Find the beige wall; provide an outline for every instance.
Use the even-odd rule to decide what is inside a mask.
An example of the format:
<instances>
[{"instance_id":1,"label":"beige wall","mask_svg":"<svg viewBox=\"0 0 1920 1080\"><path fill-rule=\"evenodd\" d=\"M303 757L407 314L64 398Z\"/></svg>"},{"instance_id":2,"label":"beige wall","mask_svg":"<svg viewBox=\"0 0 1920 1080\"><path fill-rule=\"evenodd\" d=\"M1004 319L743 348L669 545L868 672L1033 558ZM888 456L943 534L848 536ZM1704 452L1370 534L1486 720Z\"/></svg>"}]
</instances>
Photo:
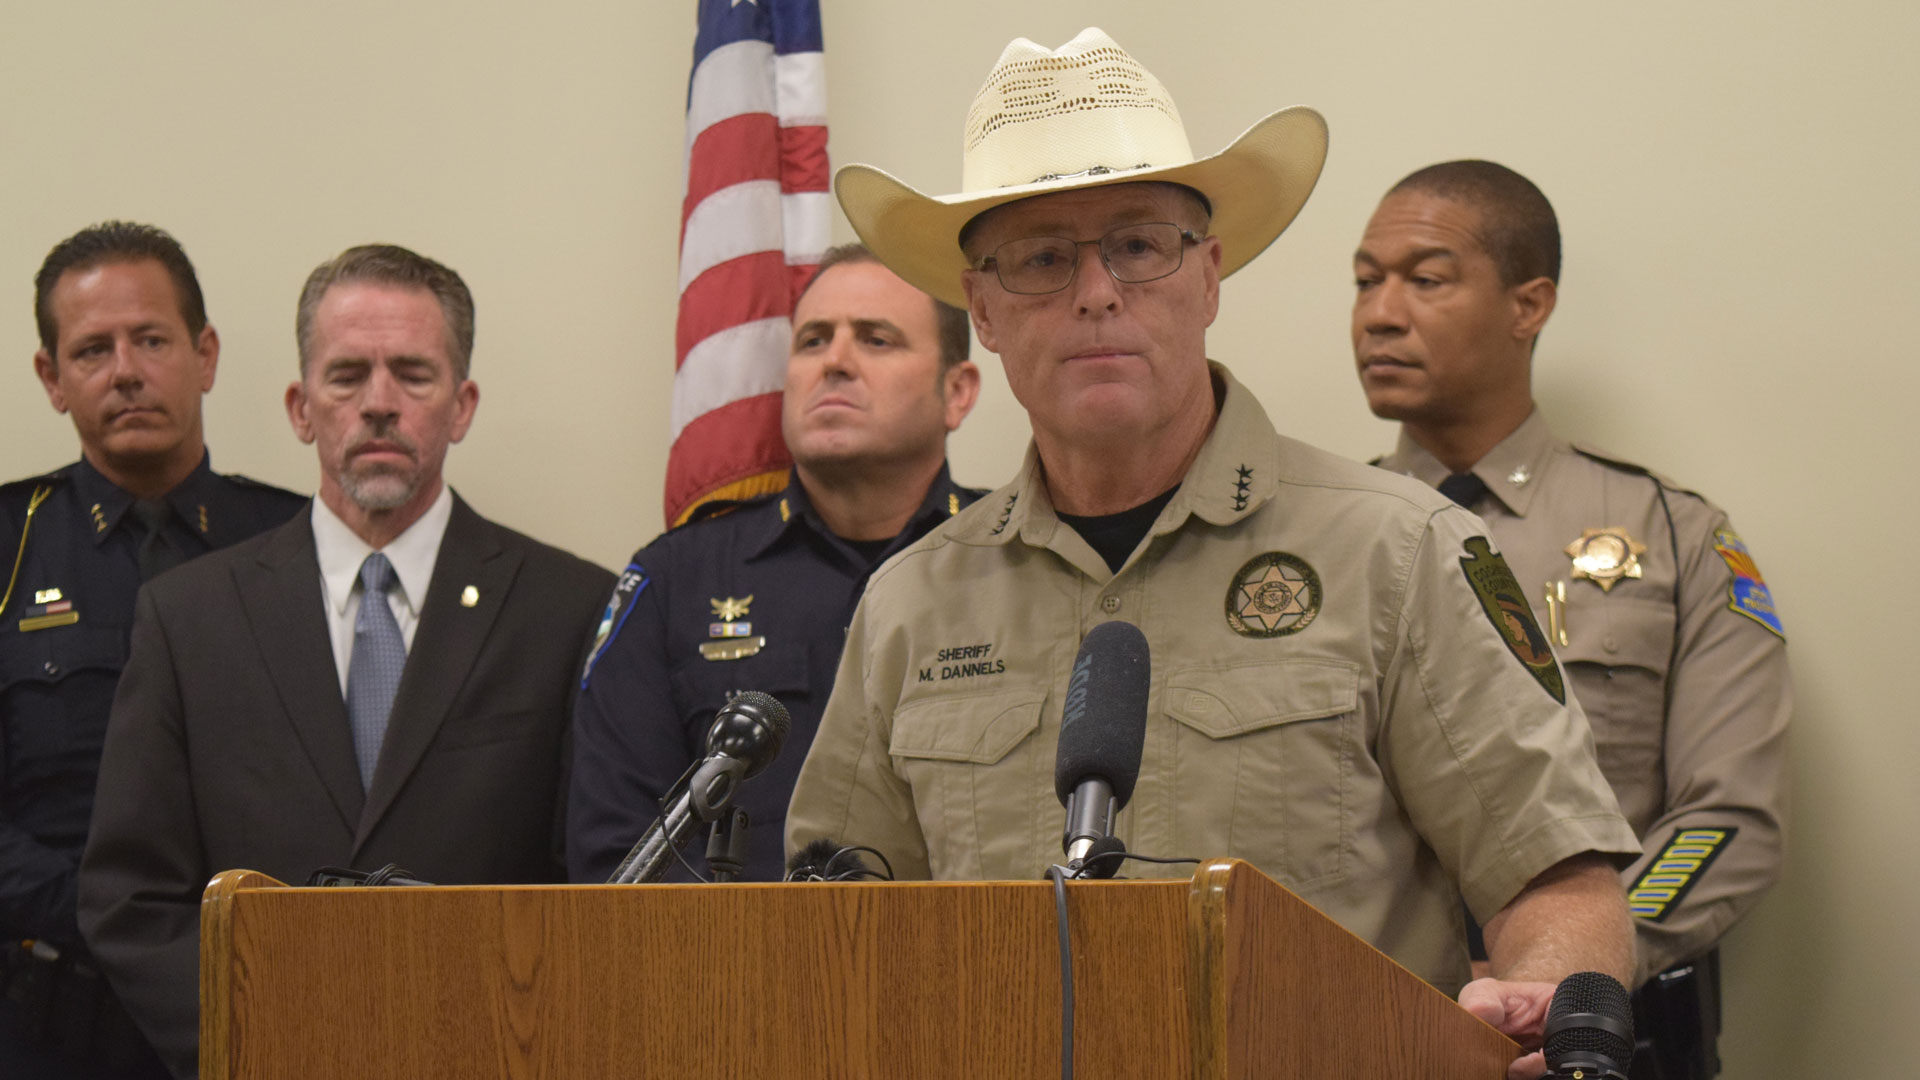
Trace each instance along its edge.
<instances>
[{"instance_id":1,"label":"beige wall","mask_svg":"<svg viewBox=\"0 0 1920 1080\"><path fill-rule=\"evenodd\" d=\"M1915 893L1920 891L1919 723L1900 685L1913 645L1913 483L1886 442L1920 389L1903 314L1912 312L1919 79L1908 53L1920 34L1917 10L1905 3L1580 5L1517 3L1192 4L982 1L958 5L826 0L835 161L869 160L937 192L958 184L957 137L967 100L1007 38L1022 33L1054 46L1091 21L1107 28L1169 84L1206 153L1272 107L1309 102L1329 117L1333 149L1317 195L1276 248L1229 283L1210 347L1258 391L1285 431L1357 457L1383 451L1392 433L1366 414L1347 361L1348 255L1379 192L1412 167L1456 156L1492 156L1533 176L1560 208L1568 255L1561 304L1539 352L1539 398L1561 427L1700 487L1733 513L1785 609L1800 694L1789 880L1732 939L1727 954L1730 1073L1755 1077L1894 1075L1896 1034L1920 1009ZM72 459L75 439L32 381L29 276L48 247L83 224L113 215L157 222L176 232L197 262L226 351L208 418L216 465L305 490L315 481L311 452L288 435L278 398L293 369L292 302L307 269L347 244L379 239L412 245L461 269L478 294L481 412L450 473L480 510L613 566L658 527L674 312L674 262L691 4L614 2L284 5L83 1L8 5L0 20L0 266L13 284L0 323L15 366L0 388L0 475L19 476ZM989 357L987 399L952 448L957 476L986 486L1017 462L1025 423Z\"/></svg>"}]
</instances>

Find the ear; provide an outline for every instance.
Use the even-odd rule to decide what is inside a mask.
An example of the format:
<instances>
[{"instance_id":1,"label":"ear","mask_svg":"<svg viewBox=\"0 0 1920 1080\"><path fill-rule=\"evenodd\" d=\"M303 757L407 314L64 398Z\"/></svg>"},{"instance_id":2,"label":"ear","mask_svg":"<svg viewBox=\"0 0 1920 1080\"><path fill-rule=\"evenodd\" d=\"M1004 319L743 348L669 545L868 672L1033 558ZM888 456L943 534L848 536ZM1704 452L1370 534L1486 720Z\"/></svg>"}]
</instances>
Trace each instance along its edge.
<instances>
[{"instance_id":1,"label":"ear","mask_svg":"<svg viewBox=\"0 0 1920 1080\"><path fill-rule=\"evenodd\" d=\"M297 380L289 385L284 396L285 406L292 430L303 444L312 444L316 439L308 409L309 403L304 382Z\"/></svg>"},{"instance_id":2,"label":"ear","mask_svg":"<svg viewBox=\"0 0 1920 1080\"><path fill-rule=\"evenodd\" d=\"M1203 257L1204 291L1204 300L1206 315L1206 324L1209 328L1217 316L1219 304L1220 268L1223 257L1222 243L1217 236L1209 236L1196 247L1195 254Z\"/></svg>"},{"instance_id":3,"label":"ear","mask_svg":"<svg viewBox=\"0 0 1920 1080\"><path fill-rule=\"evenodd\" d=\"M65 414L69 410L59 383L57 368L53 358L47 350L43 348L36 351L33 358L34 369L54 409L59 413Z\"/></svg>"},{"instance_id":4,"label":"ear","mask_svg":"<svg viewBox=\"0 0 1920 1080\"><path fill-rule=\"evenodd\" d=\"M477 384L472 379L461 380L456 390L456 410L450 440L454 443L461 442L467 433L474 418L479 400L479 390Z\"/></svg>"},{"instance_id":5,"label":"ear","mask_svg":"<svg viewBox=\"0 0 1920 1080\"><path fill-rule=\"evenodd\" d=\"M967 299L967 305L976 336L982 347L996 355L1000 352L990 316L985 301L986 286L982 282L983 271L968 270L963 273L962 283Z\"/></svg>"},{"instance_id":6,"label":"ear","mask_svg":"<svg viewBox=\"0 0 1920 1080\"><path fill-rule=\"evenodd\" d=\"M1510 289L1510 298L1513 308L1512 334L1517 340L1530 341L1538 336L1557 303L1557 286L1548 277L1538 277Z\"/></svg>"},{"instance_id":7,"label":"ear","mask_svg":"<svg viewBox=\"0 0 1920 1080\"><path fill-rule=\"evenodd\" d=\"M948 432L956 431L977 402L981 384L981 378L977 365L970 361L963 361L956 364L943 375L945 426Z\"/></svg>"},{"instance_id":8,"label":"ear","mask_svg":"<svg viewBox=\"0 0 1920 1080\"><path fill-rule=\"evenodd\" d=\"M203 329L195 346L195 350L200 359L202 368L200 389L203 394L212 390L214 384L220 349L220 343L218 333L213 325L207 324Z\"/></svg>"}]
</instances>

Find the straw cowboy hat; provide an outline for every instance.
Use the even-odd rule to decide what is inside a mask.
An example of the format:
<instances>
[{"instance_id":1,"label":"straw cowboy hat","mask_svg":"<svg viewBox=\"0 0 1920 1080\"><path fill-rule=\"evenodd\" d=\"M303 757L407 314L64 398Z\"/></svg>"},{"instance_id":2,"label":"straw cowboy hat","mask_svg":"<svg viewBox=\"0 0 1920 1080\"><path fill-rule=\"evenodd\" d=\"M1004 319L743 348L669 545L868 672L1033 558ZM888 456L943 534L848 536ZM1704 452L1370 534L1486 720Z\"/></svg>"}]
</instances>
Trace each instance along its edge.
<instances>
[{"instance_id":1,"label":"straw cowboy hat","mask_svg":"<svg viewBox=\"0 0 1920 1080\"><path fill-rule=\"evenodd\" d=\"M900 277L944 302L965 307L961 273L969 267L957 241L963 225L989 208L1032 196L1116 183L1159 181L1184 184L1202 193L1213 205L1211 232L1223 241L1222 278L1248 263L1270 244L1297 215L1319 176L1326 152L1327 128L1319 112L1298 105L1261 118L1218 154L1196 160L1175 104L1157 79L1098 28L1088 28L1055 51L1021 37L1008 45L974 100L967 120L961 193L931 198L872 165L854 164L841 168L834 179L837 198L861 240Z\"/></svg>"}]
</instances>

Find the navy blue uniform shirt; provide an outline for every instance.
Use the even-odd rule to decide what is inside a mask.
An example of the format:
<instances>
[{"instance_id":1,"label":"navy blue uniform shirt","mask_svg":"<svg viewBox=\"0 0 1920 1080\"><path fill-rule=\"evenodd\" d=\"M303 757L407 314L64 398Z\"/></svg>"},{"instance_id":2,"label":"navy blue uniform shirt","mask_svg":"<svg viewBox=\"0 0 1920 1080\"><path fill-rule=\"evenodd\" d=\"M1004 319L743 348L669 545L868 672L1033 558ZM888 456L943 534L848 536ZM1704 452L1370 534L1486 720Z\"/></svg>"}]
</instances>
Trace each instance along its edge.
<instances>
[{"instance_id":1,"label":"navy blue uniform shirt","mask_svg":"<svg viewBox=\"0 0 1920 1080\"><path fill-rule=\"evenodd\" d=\"M0 486L0 593L13 584L0 615L0 932L8 943L31 938L77 952L81 943L75 920L76 876L90 818L101 749L117 680L127 657L137 592L142 584L137 558L145 530L131 511L135 500L83 460L46 475ZM205 456L197 469L164 498L169 510L165 534L176 550L188 558L240 541L286 521L308 503L305 497L240 477L215 474Z\"/></svg>"},{"instance_id":2,"label":"navy blue uniform shirt","mask_svg":"<svg viewBox=\"0 0 1920 1080\"><path fill-rule=\"evenodd\" d=\"M744 784L735 802L749 813L748 857L740 880L779 880L784 874L783 835L787 803L832 688L849 622L872 569L978 498L981 492L955 486L944 465L905 529L872 557L832 534L813 510L796 476L780 494L742 503L730 512L672 529L638 552L619 580L584 670L573 726L574 761L569 795L567 858L570 878L577 882L604 882L661 811L660 803L691 763L703 755L708 729L731 691L752 690L773 694L791 713L792 725L778 757L765 771ZM687 846L687 861L705 875L705 830Z\"/></svg>"}]
</instances>

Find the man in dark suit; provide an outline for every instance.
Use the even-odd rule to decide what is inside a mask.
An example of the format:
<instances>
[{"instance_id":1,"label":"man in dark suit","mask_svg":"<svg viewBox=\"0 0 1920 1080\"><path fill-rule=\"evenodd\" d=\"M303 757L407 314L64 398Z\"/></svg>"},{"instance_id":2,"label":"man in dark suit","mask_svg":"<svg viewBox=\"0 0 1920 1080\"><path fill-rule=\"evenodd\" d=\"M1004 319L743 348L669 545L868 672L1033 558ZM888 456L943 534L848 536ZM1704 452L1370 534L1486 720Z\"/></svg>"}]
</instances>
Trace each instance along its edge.
<instances>
[{"instance_id":1,"label":"man in dark suit","mask_svg":"<svg viewBox=\"0 0 1920 1080\"><path fill-rule=\"evenodd\" d=\"M569 697L582 642L613 582L610 573L480 518L442 482L446 448L466 435L479 395L467 372L473 337L472 297L453 270L399 247L354 247L316 270L303 290L297 323L302 375L285 396L294 431L320 451L320 496L289 524L156 580L139 597L130 659L115 699L79 890L80 925L117 992L177 1075L193 1076L197 1057L198 901L210 875L241 866L296 884L321 865L373 868L390 862L435 883L562 881L557 842Z\"/></svg>"}]
</instances>

